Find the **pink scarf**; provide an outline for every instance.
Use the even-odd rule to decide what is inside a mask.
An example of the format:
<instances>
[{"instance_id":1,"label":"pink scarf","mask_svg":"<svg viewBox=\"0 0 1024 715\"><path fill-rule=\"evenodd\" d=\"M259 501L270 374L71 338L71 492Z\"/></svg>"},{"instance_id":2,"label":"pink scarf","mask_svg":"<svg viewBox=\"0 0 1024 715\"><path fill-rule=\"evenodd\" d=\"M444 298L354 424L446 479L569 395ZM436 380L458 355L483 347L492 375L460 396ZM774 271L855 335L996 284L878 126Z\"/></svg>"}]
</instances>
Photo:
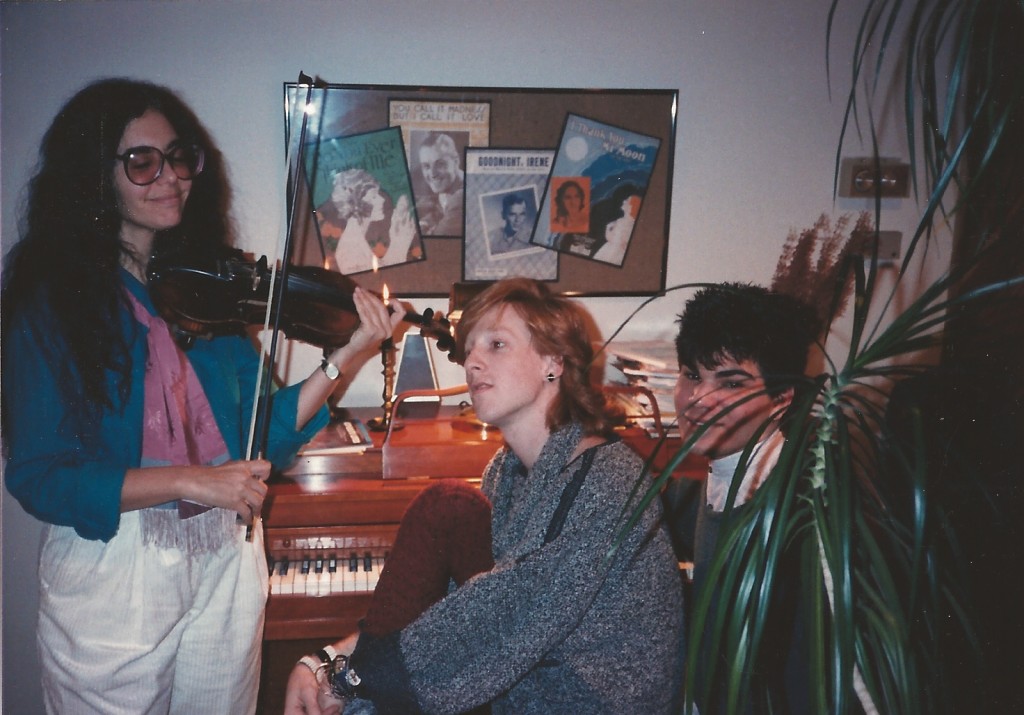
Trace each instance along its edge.
<instances>
[{"instance_id":1,"label":"pink scarf","mask_svg":"<svg viewBox=\"0 0 1024 715\"><path fill-rule=\"evenodd\" d=\"M134 316L148 331L147 339L148 355L145 374L142 451L142 466L216 465L229 461L228 449L217 425L208 399L189 360L175 342L166 321L149 313L135 297L128 292ZM176 503L176 517L169 505L143 510L143 526L144 542L166 547L172 546L192 552L216 550L224 541L222 522L234 523L234 513L179 499ZM217 518L191 519L211 511L218 512ZM195 524L181 525L173 522L190 519Z\"/></svg>"}]
</instances>

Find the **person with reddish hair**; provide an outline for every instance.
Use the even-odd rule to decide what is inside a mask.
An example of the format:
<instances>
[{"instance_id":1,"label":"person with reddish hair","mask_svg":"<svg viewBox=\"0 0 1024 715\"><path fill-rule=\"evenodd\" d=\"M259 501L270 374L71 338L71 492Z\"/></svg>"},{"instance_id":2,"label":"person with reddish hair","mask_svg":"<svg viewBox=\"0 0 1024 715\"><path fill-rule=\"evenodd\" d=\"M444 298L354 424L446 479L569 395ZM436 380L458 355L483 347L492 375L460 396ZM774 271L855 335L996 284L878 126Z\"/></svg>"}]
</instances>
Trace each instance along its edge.
<instances>
[{"instance_id":1,"label":"person with reddish hair","mask_svg":"<svg viewBox=\"0 0 1024 715\"><path fill-rule=\"evenodd\" d=\"M415 501L400 528L398 541L410 527L425 537L410 542L419 559L392 553L352 653L351 640L329 645L316 656L305 656L291 672L285 715L349 713L463 713L488 704L494 715L532 713L564 714L673 713L678 703L683 648L681 579L657 499L640 512L635 525L627 529L624 517L637 509L632 499L644 465L634 452L612 435L602 390L591 379L592 350L585 312L573 301L555 295L540 281L516 277L495 283L471 301L458 326L458 350L477 417L501 429L506 444L494 457L484 473L480 495L459 497L478 520L454 542L468 546L488 538L488 564L475 575L451 574L438 570L442 596L417 613L404 608L404 617L378 627L385 619L377 601L412 602L388 593L408 586L395 566L413 560L449 563L441 534L465 523L457 511L438 506L422 510ZM438 503L475 490L445 484L446 496L427 490L420 496ZM442 524L428 528L420 522L431 519ZM489 515L489 523L479 524L479 514Z\"/></svg>"}]
</instances>

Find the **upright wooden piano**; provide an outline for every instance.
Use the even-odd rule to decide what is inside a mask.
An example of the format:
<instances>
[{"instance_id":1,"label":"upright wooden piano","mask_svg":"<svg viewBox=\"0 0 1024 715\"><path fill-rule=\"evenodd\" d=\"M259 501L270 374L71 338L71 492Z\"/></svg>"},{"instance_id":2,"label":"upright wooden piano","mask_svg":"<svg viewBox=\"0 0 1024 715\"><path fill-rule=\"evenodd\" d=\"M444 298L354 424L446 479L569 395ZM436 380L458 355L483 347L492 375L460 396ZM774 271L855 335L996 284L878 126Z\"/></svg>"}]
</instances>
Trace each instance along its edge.
<instances>
[{"instance_id":1,"label":"upright wooden piano","mask_svg":"<svg viewBox=\"0 0 1024 715\"><path fill-rule=\"evenodd\" d=\"M409 502L436 477L461 478L477 484L487 463L502 444L500 432L447 405L436 417L424 419L403 418L391 425L402 429L373 433L373 446L364 451L335 454L301 455L287 470L272 477L264 511L265 542L272 571L280 572L284 564L297 576L286 582L275 582L280 573L272 573L266 619L259 713L281 714L288 675L299 657L355 632L369 604L376 572L386 555ZM622 437L644 455L658 442L636 427L622 432ZM380 414L380 409L351 410L348 415L366 422Z\"/></svg>"}]
</instances>

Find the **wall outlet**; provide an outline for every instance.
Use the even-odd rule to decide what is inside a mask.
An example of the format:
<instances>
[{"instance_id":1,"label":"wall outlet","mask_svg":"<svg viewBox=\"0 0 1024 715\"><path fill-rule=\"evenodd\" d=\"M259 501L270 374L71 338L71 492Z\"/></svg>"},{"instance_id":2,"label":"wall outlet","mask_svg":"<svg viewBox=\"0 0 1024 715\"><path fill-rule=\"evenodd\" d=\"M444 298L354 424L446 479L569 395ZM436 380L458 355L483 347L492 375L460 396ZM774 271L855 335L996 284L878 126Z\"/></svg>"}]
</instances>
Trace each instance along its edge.
<instances>
[{"instance_id":1,"label":"wall outlet","mask_svg":"<svg viewBox=\"0 0 1024 715\"><path fill-rule=\"evenodd\" d=\"M881 158L876 166L875 159L867 158L845 158L841 160L838 190L840 197L873 198L879 191L882 198L899 198L909 196L909 185L910 175L909 164L890 158Z\"/></svg>"}]
</instances>

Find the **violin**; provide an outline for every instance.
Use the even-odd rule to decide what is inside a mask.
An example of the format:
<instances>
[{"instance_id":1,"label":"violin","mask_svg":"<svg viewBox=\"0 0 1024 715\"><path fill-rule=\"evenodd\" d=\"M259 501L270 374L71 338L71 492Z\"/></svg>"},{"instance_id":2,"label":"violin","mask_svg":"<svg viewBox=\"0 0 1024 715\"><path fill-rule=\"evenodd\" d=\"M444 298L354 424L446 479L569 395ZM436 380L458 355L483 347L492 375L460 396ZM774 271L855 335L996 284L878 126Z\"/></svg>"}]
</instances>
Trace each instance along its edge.
<instances>
[{"instance_id":1,"label":"violin","mask_svg":"<svg viewBox=\"0 0 1024 715\"><path fill-rule=\"evenodd\" d=\"M272 273L265 255L255 262L239 254L207 260L204 265L178 265L156 262L148 271L150 295L161 317L175 328L186 348L196 338L240 332L245 326L264 324L270 292ZM345 346L361 323L352 297L357 283L340 273L317 267L290 265L288 269L283 290L281 329L287 337L330 350ZM419 327L424 335L435 338L439 349L451 354L455 346L451 325L444 317L428 308L422 314L406 311L403 320ZM388 305L389 312L395 313L395 306Z\"/></svg>"}]
</instances>

